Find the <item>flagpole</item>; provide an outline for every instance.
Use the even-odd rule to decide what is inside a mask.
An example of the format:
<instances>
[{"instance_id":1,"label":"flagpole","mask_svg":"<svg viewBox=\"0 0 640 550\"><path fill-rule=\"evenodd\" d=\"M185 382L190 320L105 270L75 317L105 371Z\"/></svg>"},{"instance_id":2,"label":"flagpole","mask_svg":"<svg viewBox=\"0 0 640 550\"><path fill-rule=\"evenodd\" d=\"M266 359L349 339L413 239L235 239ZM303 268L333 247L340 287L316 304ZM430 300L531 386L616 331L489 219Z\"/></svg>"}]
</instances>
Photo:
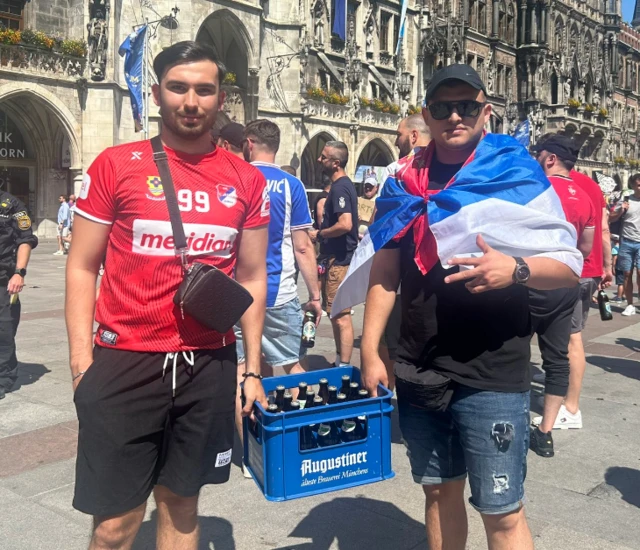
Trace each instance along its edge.
<instances>
[{"instance_id":1,"label":"flagpole","mask_svg":"<svg viewBox=\"0 0 640 550\"><path fill-rule=\"evenodd\" d=\"M149 139L148 114L148 28L144 31L143 51L142 84L143 98L143 109L144 111L142 119L144 139ZM144 24L147 24L146 19Z\"/></svg>"}]
</instances>

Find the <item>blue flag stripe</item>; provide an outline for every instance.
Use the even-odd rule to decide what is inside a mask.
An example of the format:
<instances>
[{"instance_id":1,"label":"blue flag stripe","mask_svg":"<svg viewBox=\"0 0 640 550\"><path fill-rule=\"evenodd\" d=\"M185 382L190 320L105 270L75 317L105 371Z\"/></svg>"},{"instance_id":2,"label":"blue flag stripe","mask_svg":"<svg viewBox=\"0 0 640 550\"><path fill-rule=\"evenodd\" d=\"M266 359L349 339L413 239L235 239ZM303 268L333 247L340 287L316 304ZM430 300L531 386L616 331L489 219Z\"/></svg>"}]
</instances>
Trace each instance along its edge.
<instances>
[{"instance_id":1,"label":"blue flag stripe","mask_svg":"<svg viewBox=\"0 0 640 550\"><path fill-rule=\"evenodd\" d=\"M514 138L497 134L488 134L478 145L473 161L461 169L450 186L430 198L428 208L429 220L432 225L456 213L466 206L488 199L498 199L524 206L546 191L551 185L540 166Z\"/></svg>"}]
</instances>

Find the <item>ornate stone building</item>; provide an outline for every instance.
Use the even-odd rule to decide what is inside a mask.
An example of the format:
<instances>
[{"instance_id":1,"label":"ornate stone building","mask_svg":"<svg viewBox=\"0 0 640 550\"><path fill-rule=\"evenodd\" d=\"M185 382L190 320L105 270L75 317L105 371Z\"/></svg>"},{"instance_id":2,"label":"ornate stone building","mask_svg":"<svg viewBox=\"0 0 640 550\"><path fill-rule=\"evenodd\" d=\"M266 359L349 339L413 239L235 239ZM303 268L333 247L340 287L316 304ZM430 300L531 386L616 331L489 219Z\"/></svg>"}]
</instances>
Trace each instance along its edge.
<instances>
[{"instance_id":1,"label":"ornate stone building","mask_svg":"<svg viewBox=\"0 0 640 550\"><path fill-rule=\"evenodd\" d=\"M0 124L0 178L8 189L23 198L31 210L41 235L54 235L58 194L78 190L84 170L104 147L141 138L134 125L118 47L138 23L166 19L153 26L150 57L177 40L195 39L211 44L232 73L224 85L228 97L218 125L231 119L243 122L266 116L281 125L283 139L277 162L293 165L309 188L318 187L317 158L326 140L341 139L350 147L349 174L362 176L362 167L386 165L396 157L395 130L401 116L419 107L430 77L439 66L461 61L475 66L485 80L494 110L491 131L511 132L520 121L530 118L532 143L548 130L576 134L582 142L580 167L625 177L637 164L640 34L621 22L619 0L409 0L404 38L399 48L401 0L33 0L1 0L0 11ZM341 2L346 2L346 29L337 19ZM159 119L155 110L150 111L152 134L157 131ZM177 24L166 24L169 14L177 13Z\"/></svg>"}]
</instances>

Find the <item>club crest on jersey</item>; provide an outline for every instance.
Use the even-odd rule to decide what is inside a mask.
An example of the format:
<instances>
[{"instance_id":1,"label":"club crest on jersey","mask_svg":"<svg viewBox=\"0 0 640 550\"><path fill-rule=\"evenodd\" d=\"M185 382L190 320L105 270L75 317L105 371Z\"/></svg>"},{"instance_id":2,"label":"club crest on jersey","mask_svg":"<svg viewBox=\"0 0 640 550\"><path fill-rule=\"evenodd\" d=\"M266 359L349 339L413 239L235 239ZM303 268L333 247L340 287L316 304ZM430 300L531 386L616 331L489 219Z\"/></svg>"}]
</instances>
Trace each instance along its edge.
<instances>
[{"instance_id":1,"label":"club crest on jersey","mask_svg":"<svg viewBox=\"0 0 640 550\"><path fill-rule=\"evenodd\" d=\"M164 193L161 178L157 176L148 176L147 179L148 190L150 194L147 194L147 197L152 200L165 200Z\"/></svg>"},{"instance_id":2,"label":"club crest on jersey","mask_svg":"<svg viewBox=\"0 0 640 550\"><path fill-rule=\"evenodd\" d=\"M230 208L236 205L237 201L237 195L236 188L234 187L221 184L217 184L217 197L220 202L226 207Z\"/></svg>"}]
</instances>

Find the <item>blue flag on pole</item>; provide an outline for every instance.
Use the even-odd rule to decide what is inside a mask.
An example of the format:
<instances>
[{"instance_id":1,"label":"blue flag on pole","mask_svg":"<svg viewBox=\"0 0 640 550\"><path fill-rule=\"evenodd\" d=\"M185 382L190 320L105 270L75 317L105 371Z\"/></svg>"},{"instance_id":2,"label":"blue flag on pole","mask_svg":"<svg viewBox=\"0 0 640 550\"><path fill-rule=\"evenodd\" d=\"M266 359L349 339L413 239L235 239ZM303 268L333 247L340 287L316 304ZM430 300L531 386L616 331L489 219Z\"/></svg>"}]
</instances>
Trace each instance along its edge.
<instances>
[{"instance_id":1,"label":"blue flag on pole","mask_svg":"<svg viewBox=\"0 0 640 550\"><path fill-rule=\"evenodd\" d=\"M346 41L346 25L347 7L346 9L347 0L333 0L334 4L334 19L332 29L332 33L338 36L341 40Z\"/></svg>"},{"instance_id":2,"label":"blue flag on pole","mask_svg":"<svg viewBox=\"0 0 640 550\"><path fill-rule=\"evenodd\" d=\"M136 133L142 129L143 112L144 108L142 83L143 85L143 63L145 35L147 28L146 24L129 35L122 44L119 49L119 55L125 57L124 69L125 77L130 93L130 97Z\"/></svg>"},{"instance_id":3,"label":"blue flag on pole","mask_svg":"<svg viewBox=\"0 0 640 550\"><path fill-rule=\"evenodd\" d=\"M403 0L401 11L400 26L398 36L398 42L397 42L395 55L398 56L400 51L402 41L404 37L406 26L408 0Z\"/></svg>"},{"instance_id":4,"label":"blue flag on pole","mask_svg":"<svg viewBox=\"0 0 640 550\"><path fill-rule=\"evenodd\" d=\"M515 129L513 133L513 137L523 146L528 149L530 142L530 123L528 119L526 119L518 124Z\"/></svg>"}]
</instances>

